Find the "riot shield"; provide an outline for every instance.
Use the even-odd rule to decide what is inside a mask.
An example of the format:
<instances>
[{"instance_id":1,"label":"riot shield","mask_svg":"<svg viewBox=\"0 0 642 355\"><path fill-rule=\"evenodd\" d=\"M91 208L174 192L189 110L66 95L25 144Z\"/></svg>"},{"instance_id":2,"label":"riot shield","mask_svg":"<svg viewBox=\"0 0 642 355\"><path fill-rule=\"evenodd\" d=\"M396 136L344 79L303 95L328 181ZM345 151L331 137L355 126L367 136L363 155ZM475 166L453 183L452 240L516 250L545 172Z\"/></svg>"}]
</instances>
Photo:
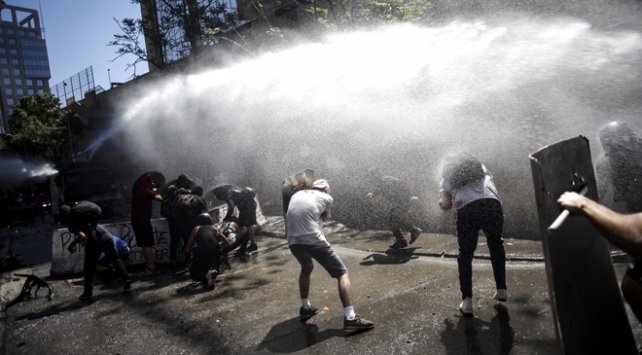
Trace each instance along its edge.
<instances>
[{"instance_id":1,"label":"riot shield","mask_svg":"<svg viewBox=\"0 0 642 355\"><path fill-rule=\"evenodd\" d=\"M562 223L557 219L558 228L548 229L561 213L556 201L563 192L570 191L585 193L587 197L597 201L596 183L592 163L588 139L580 136L545 147L530 156L531 164L545 263L557 337L564 354L637 354L636 346L629 323L610 256L608 243L586 218L570 216Z\"/></svg>"}]
</instances>

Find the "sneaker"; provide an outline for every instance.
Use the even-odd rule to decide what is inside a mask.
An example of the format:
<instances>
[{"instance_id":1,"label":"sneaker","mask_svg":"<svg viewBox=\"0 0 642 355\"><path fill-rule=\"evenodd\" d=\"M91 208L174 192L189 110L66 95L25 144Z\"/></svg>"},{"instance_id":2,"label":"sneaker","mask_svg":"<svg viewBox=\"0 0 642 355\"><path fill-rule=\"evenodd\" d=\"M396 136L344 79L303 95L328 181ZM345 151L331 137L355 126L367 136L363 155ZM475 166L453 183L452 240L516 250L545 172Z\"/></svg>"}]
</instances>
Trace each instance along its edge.
<instances>
[{"instance_id":1,"label":"sneaker","mask_svg":"<svg viewBox=\"0 0 642 355\"><path fill-rule=\"evenodd\" d=\"M209 289L214 289L216 280L219 273L218 270L209 270L206 276L207 282Z\"/></svg>"},{"instance_id":2,"label":"sneaker","mask_svg":"<svg viewBox=\"0 0 642 355\"><path fill-rule=\"evenodd\" d=\"M368 330L374 328L374 323L361 317L357 314L354 319L350 320L344 318L344 330L347 331L355 331Z\"/></svg>"},{"instance_id":3,"label":"sneaker","mask_svg":"<svg viewBox=\"0 0 642 355\"><path fill-rule=\"evenodd\" d=\"M319 313L318 308L312 306L309 308L300 307L300 321L304 322L311 318L317 314Z\"/></svg>"},{"instance_id":4,"label":"sneaker","mask_svg":"<svg viewBox=\"0 0 642 355\"><path fill-rule=\"evenodd\" d=\"M463 299L464 300L460 303L459 308L460 312L465 316L472 316L473 314L473 310L472 297L467 297Z\"/></svg>"},{"instance_id":5,"label":"sneaker","mask_svg":"<svg viewBox=\"0 0 642 355\"><path fill-rule=\"evenodd\" d=\"M85 302L89 302L93 301L93 297L92 293L84 292L78 299L81 301Z\"/></svg>"},{"instance_id":6,"label":"sneaker","mask_svg":"<svg viewBox=\"0 0 642 355\"><path fill-rule=\"evenodd\" d=\"M493 299L504 302L507 301L507 290L505 289L497 289L495 295L494 293Z\"/></svg>"},{"instance_id":7,"label":"sneaker","mask_svg":"<svg viewBox=\"0 0 642 355\"><path fill-rule=\"evenodd\" d=\"M413 228L410 234L410 239L409 244L413 244L415 242L422 232L423 231L419 228L415 227L416 228Z\"/></svg>"},{"instance_id":8,"label":"sneaker","mask_svg":"<svg viewBox=\"0 0 642 355\"><path fill-rule=\"evenodd\" d=\"M404 239L398 239L394 244L390 245L390 248L393 249L399 249L407 247L408 245L407 241Z\"/></svg>"},{"instance_id":9,"label":"sneaker","mask_svg":"<svg viewBox=\"0 0 642 355\"><path fill-rule=\"evenodd\" d=\"M152 269L145 267L144 276L148 277L152 277L156 275L157 274L157 270L156 269Z\"/></svg>"},{"instance_id":10,"label":"sneaker","mask_svg":"<svg viewBox=\"0 0 642 355\"><path fill-rule=\"evenodd\" d=\"M254 244L249 245L247 249L247 252L250 254L254 254L258 252L258 247L256 243L252 243Z\"/></svg>"},{"instance_id":11,"label":"sneaker","mask_svg":"<svg viewBox=\"0 0 642 355\"><path fill-rule=\"evenodd\" d=\"M128 292L131 288L131 281L129 280L125 280L123 286L123 292Z\"/></svg>"},{"instance_id":12,"label":"sneaker","mask_svg":"<svg viewBox=\"0 0 642 355\"><path fill-rule=\"evenodd\" d=\"M192 291L197 292L204 291L208 289L209 289L209 285L207 283L203 282L195 282L190 285L189 286L189 290Z\"/></svg>"}]
</instances>

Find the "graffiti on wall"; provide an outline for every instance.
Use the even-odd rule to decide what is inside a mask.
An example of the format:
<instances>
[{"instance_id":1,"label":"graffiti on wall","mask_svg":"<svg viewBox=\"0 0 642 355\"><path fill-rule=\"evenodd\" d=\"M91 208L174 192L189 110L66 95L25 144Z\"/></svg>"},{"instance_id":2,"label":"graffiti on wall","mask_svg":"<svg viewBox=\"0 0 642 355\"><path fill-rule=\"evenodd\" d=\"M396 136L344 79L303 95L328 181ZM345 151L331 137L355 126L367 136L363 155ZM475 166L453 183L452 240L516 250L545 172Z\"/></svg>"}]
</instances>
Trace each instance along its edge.
<instances>
[{"instance_id":1,"label":"graffiti on wall","mask_svg":"<svg viewBox=\"0 0 642 355\"><path fill-rule=\"evenodd\" d=\"M84 248L78 244L73 245L71 251L69 249L76 237L65 228L54 230L52 237L52 258L51 275L57 275L79 273L83 271L84 253ZM103 224L108 231L124 240L130 247L131 252L126 265L140 265L144 263L142 252L141 248L137 245L135 236L131 224L127 223ZM152 225L155 242L154 250L155 254L155 259L157 263L169 263L169 250L170 238L167 223L165 219L152 220ZM184 255L182 243L179 243L178 254L179 258Z\"/></svg>"}]
</instances>

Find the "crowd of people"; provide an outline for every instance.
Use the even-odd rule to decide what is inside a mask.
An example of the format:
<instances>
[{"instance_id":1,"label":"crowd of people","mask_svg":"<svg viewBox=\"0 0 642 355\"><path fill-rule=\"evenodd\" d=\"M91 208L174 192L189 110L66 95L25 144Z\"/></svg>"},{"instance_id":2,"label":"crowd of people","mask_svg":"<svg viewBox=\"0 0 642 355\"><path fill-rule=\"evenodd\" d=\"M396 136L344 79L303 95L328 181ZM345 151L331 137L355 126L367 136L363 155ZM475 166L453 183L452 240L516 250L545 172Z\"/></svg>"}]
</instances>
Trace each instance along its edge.
<instances>
[{"instance_id":1,"label":"crowd of people","mask_svg":"<svg viewBox=\"0 0 642 355\"><path fill-rule=\"evenodd\" d=\"M210 290L214 288L217 276L229 265L228 254L234 250L241 259L258 250L255 232L257 207L254 188L229 185L215 190L215 197L227 204L227 213L219 223L212 217L202 196L203 190L189 176L182 174L161 191L151 175L145 174L135 182L132 197L131 221L138 246L142 248L147 273L153 275L156 271L153 252L154 242L150 221L153 201L161 202L161 214L167 219L170 235L170 266L176 266L179 259L177 253L180 241L184 244L191 277L195 282L194 290ZM587 217L608 240L635 258L622 281L623 293L637 317L642 321L642 146L642 140L623 122L612 122L600 130L600 139L604 152L598 161L596 170L602 181L609 185L616 202L625 208L619 212L574 192L565 193L559 197L558 204L574 214ZM502 236L504 220L502 201L490 170L471 153L461 152L443 157L438 205L443 210L455 209L458 248L457 259L461 300L457 309L465 316L473 316L472 264L480 230L486 235L495 284L494 300L501 302L508 300L506 277L506 256ZM329 182L321 178L308 185L289 186L285 181L283 191L287 242L292 255L301 266L298 282L301 302L298 315L304 322L320 312L309 299L311 278L315 259L337 283L340 299L343 305L344 329L350 331L373 329L375 323L361 317L355 312L350 279L346 266L328 242L323 231L323 222L328 216L333 200ZM86 248L84 269L85 289L80 299L91 300L93 275L97 264L111 265L114 272L122 275L124 291L132 286L117 247L119 241L98 224L95 211L84 202L67 211L68 215L92 215L79 222L70 217L69 229ZM367 196L370 201L385 201L381 217L396 239L390 249L402 249L415 242L423 231L408 217L409 205L416 199L405 182L396 177L382 175L371 169L365 177L373 189ZM409 239L405 239L404 232L409 232Z\"/></svg>"}]
</instances>

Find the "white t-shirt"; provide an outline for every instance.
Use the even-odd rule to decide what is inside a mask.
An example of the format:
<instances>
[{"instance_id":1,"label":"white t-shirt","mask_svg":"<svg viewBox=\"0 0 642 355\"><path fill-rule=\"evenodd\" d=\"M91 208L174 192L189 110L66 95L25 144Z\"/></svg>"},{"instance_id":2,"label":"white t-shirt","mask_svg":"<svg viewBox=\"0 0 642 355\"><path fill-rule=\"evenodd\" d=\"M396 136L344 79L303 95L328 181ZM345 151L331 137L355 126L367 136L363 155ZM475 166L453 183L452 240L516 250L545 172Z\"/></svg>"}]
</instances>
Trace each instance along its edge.
<instances>
[{"instance_id":1,"label":"white t-shirt","mask_svg":"<svg viewBox=\"0 0 642 355\"><path fill-rule=\"evenodd\" d=\"M493 180L486 167L482 165L485 175L483 179L480 179L459 188L452 188L443 178L440 182L440 192L445 192L451 195L454 207L458 210L470 203L477 200L490 198L495 199L501 202L500 198Z\"/></svg>"},{"instance_id":2,"label":"white t-shirt","mask_svg":"<svg viewBox=\"0 0 642 355\"><path fill-rule=\"evenodd\" d=\"M331 206L333 199L329 194L316 190L302 190L294 194L290 200L287 215L287 234L288 245L300 244L311 245L329 245L323 233L321 215L325 211Z\"/></svg>"}]
</instances>

